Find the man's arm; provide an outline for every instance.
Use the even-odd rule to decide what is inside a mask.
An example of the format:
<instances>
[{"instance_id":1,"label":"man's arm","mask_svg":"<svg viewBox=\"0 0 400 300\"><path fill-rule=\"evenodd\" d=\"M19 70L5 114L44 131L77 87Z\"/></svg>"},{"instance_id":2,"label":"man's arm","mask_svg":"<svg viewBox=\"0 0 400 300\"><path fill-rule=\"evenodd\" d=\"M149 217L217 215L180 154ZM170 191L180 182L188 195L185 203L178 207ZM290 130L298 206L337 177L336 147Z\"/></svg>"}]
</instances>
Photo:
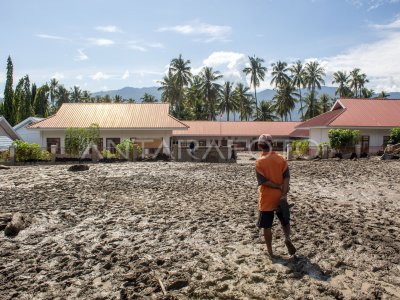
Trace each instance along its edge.
<instances>
[{"instance_id":1,"label":"man's arm","mask_svg":"<svg viewBox=\"0 0 400 300\"><path fill-rule=\"evenodd\" d=\"M277 189L281 189L282 187L281 185L277 184L274 183L266 179L263 175L256 171L257 179L259 187L261 185L263 185L272 188Z\"/></svg>"},{"instance_id":2,"label":"man's arm","mask_svg":"<svg viewBox=\"0 0 400 300\"><path fill-rule=\"evenodd\" d=\"M288 193L290 189L290 173L289 168L288 166L283 174L283 178L282 193L281 198L286 198Z\"/></svg>"}]
</instances>

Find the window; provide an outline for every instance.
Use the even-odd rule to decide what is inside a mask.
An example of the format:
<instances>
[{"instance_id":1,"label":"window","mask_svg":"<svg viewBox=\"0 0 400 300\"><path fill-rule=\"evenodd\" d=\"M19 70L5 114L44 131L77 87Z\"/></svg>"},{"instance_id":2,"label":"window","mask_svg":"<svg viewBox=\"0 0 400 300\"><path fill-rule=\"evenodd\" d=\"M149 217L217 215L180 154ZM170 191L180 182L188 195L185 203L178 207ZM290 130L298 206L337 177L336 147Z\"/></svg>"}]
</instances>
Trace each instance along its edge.
<instances>
[{"instance_id":1,"label":"window","mask_svg":"<svg viewBox=\"0 0 400 300\"><path fill-rule=\"evenodd\" d=\"M57 147L56 154L60 154L61 152L61 147L60 138L47 138L46 142L47 146L47 151L51 152L51 147L52 145L56 145Z\"/></svg>"},{"instance_id":2,"label":"window","mask_svg":"<svg viewBox=\"0 0 400 300\"><path fill-rule=\"evenodd\" d=\"M103 138L99 138L97 145L99 151L102 151L104 146L103 143Z\"/></svg>"},{"instance_id":3,"label":"window","mask_svg":"<svg viewBox=\"0 0 400 300\"><path fill-rule=\"evenodd\" d=\"M110 152L115 154L116 152L116 145L119 144L120 144L120 138L106 138L106 149L110 151Z\"/></svg>"}]
</instances>

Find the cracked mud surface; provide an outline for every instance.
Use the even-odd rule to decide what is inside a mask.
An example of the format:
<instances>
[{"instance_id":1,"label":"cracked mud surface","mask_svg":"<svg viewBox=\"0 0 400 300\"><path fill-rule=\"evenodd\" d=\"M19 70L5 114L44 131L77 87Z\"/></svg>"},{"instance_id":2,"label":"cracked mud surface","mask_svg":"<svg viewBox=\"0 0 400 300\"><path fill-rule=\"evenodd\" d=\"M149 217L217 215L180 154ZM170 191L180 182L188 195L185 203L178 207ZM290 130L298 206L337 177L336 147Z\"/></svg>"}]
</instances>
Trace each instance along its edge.
<instances>
[{"instance_id":1,"label":"cracked mud surface","mask_svg":"<svg viewBox=\"0 0 400 300\"><path fill-rule=\"evenodd\" d=\"M275 219L273 247L280 258L272 263L267 257L261 233L255 226L257 217L257 192L253 161L244 164L142 163L102 164L90 165L90 171L69 173L67 165L14 167L10 170L0 170L0 213L22 212L31 218L31 225L12 239L0 234L0 299L113 299L400 299L400 161L359 160L355 161L293 161L289 163L292 177L289 202L294 204L292 211L293 242L299 248L296 259L288 257L280 229Z\"/></svg>"}]
</instances>

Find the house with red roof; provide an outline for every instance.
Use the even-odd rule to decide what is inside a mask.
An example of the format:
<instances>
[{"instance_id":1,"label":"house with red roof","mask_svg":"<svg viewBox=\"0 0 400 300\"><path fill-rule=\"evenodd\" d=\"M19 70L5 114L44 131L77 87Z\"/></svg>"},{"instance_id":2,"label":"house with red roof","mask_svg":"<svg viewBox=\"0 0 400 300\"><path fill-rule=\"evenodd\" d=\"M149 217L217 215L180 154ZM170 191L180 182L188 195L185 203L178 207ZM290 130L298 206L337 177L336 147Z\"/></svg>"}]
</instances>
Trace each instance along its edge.
<instances>
[{"instance_id":1,"label":"house with red roof","mask_svg":"<svg viewBox=\"0 0 400 300\"><path fill-rule=\"evenodd\" d=\"M189 128L182 130L178 129L173 131L173 143L182 147L186 147L193 141L198 147L221 146L235 146L236 149L243 150L257 150L257 142L260 135L266 133L271 134L274 140L274 149L278 151L284 150L289 142L294 139L303 139L308 138L308 130L295 128L302 122L280 122L258 121L185 121L184 122Z\"/></svg>"},{"instance_id":2,"label":"house with red roof","mask_svg":"<svg viewBox=\"0 0 400 300\"><path fill-rule=\"evenodd\" d=\"M353 99L343 98L336 101L331 110L306 121L297 126L297 129L305 130L309 130L310 150L310 155L314 155L317 149L317 145L324 142L329 142L328 133L329 129L348 129L359 130L361 137L359 145L360 153L373 154L384 149L388 141L391 128L400 127L400 99Z\"/></svg>"}]
</instances>

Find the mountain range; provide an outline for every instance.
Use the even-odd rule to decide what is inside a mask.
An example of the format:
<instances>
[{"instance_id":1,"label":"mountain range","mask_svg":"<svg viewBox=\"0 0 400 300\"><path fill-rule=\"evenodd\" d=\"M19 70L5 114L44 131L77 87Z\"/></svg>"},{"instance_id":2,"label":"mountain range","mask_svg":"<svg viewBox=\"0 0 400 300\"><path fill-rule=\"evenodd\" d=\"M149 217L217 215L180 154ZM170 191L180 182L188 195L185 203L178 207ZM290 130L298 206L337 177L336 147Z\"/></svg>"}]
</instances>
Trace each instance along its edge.
<instances>
[{"instance_id":1,"label":"mountain range","mask_svg":"<svg viewBox=\"0 0 400 300\"><path fill-rule=\"evenodd\" d=\"M152 95L159 100L161 97L161 91L158 91L158 87L147 87L139 88L129 87L125 87L118 90L113 90L103 91L92 93L92 96L102 96L109 95L110 97L114 97L118 95L125 99L133 98L140 103L142 98L145 93ZM259 102L263 100L272 100L275 95L276 91L271 89L266 89L261 91L257 92L257 98ZM335 97L336 87L322 86L320 90L317 91L319 96L326 93L333 98ZM300 119L299 111L300 105L298 102L292 114L292 120L296 121ZM392 99L400 99L400 92L389 92L390 96L387 98ZM302 96L306 95L309 91L306 89L302 89L301 92ZM226 119L226 115L223 115L223 119Z\"/></svg>"}]
</instances>

